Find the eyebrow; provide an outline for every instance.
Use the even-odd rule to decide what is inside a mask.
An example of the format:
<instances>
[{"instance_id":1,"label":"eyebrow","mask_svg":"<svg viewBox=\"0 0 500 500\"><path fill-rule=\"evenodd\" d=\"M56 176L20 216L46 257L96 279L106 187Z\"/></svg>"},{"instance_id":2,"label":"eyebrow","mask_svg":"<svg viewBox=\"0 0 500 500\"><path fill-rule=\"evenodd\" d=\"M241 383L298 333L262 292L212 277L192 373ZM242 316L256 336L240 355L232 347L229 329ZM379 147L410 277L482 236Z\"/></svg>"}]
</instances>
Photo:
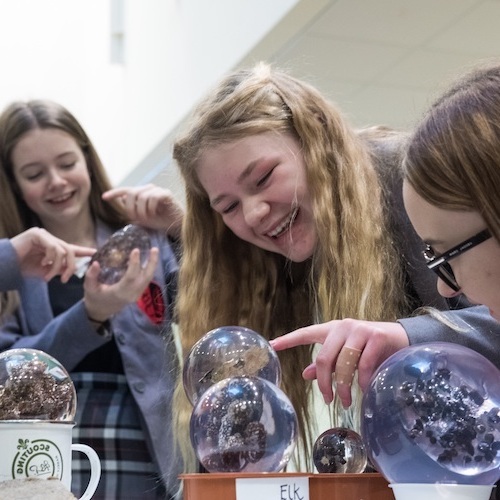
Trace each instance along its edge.
<instances>
[{"instance_id":1,"label":"eyebrow","mask_svg":"<svg viewBox=\"0 0 500 500\"><path fill-rule=\"evenodd\" d=\"M256 167L262 160L260 157L259 159L251 161L241 173L238 177L236 182L239 185L245 180L249 177ZM213 208L221 202L228 195L222 194L211 200L210 204Z\"/></svg>"}]
</instances>

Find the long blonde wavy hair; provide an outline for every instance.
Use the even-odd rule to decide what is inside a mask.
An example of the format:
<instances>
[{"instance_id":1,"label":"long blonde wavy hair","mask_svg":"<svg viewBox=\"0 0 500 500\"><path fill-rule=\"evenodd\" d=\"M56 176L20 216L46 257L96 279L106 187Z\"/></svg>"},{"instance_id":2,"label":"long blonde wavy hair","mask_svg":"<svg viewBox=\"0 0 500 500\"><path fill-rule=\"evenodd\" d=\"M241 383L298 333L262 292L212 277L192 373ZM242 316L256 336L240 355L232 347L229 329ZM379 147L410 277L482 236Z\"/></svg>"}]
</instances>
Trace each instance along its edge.
<instances>
[{"instance_id":1,"label":"long blonde wavy hair","mask_svg":"<svg viewBox=\"0 0 500 500\"><path fill-rule=\"evenodd\" d=\"M403 311L404 294L399 262L387 228L382 189L367 148L336 107L311 86L261 62L252 69L238 71L226 77L199 105L186 132L175 141L173 153L185 182L186 212L183 228L183 254L181 262L177 311L183 354L186 355L195 342L211 329L225 325L239 325L248 327L271 339L308 324L349 317L373 320L395 320ZM291 133L299 140L305 164L306 175L316 225L317 245L311 259L303 263L294 263L282 256L259 248L239 239L225 226L220 215L211 208L208 197L198 179L197 170L205 149L267 131ZM302 379L300 371L311 362L311 348L302 346L279 353L283 375L282 387L296 409L299 421L300 441L307 457L311 456L311 444L316 437L311 435L309 400L311 385ZM179 380L176 395L177 435L187 471L196 471L196 461L189 443L188 427L191 409Z\"/></svg>"}]
</instances>

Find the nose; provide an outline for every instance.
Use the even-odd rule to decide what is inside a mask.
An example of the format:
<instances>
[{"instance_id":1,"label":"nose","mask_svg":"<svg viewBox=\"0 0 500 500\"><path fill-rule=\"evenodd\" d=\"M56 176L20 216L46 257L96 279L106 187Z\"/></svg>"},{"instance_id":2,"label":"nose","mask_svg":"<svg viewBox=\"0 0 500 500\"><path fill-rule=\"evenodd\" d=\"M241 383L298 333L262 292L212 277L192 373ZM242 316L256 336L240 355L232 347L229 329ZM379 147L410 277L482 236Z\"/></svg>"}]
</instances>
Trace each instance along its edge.
<instances>
[{"instance_id":1,"label":"nose","mask_svg":"<svg viewBox=\"0 0 500 500\"><path fill-rule=\"evenodd\" d=\"M261 200L251 200L244 203L243 208L244 218L246 223L251 227L256 227L261 224L264 218L268 215L269 211L269 204Z\"/></svg>"},{"instance_id":2,"label":"nose","mask_svg":"<svg viewBox=\"0 0 500 500\"><path fill-rule=\"evenodd\" d=\"M64 176L56 169L51 169L49 175L49 184L50 188L56 187L58 186L66 183L66 180Z\"/></svg>"},{"instance_id":3,"label":"nose","mask_svg":"<svg viewBox=\"0 0 500 500\"><path fill-rule=\"evenodd\" d=\"M437 285L438 293L442 296L446 298L450 298L455 297L461 294L463 292L459 291L456 291L448 285L440 278L438 278L437 283Z\"/></svg>"}]
</instances>

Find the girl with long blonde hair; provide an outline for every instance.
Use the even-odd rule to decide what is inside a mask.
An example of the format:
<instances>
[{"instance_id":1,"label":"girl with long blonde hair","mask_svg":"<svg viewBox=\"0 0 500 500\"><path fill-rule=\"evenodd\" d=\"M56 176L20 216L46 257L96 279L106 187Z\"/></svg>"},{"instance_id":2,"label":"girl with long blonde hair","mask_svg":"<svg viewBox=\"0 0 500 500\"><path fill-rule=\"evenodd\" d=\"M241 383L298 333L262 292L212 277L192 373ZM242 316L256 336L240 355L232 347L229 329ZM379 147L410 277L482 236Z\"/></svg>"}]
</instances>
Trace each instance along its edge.
<instances>
[{"instance_id":1,"label":"girl with long blonde hair","mask_svg":"<svg viewBox=\"0 0 500 500\"><path fill-rule=\"evenodd\" d=\"M251 70L238 71L223 79L212 93L197 107L187 131L174 144L174 155L185 181L186 207L182 239L183 245L177 313L184 355L208 330L225 325L248 326L268 339L274 339L292 330L312 323L345 318L391 321L410 312L411 306L405 291L404 269L395 247L384 189L365 139L353 130L338 109L311 86L261 63ZM321 430L315 424L311 403L312 385L298 376L298 370L311 363L312 349L308 345L280 352L283 375L282 386L298 413L302 456L297 458L297 468L311 468L310 447ZM196 470L196 463L186 435L190 409L180 381L176 393L178 438L190 471ZM355 426L359 405L347 415L337 403L332 424L350 422Z\"/></svg>"}]
</instances>

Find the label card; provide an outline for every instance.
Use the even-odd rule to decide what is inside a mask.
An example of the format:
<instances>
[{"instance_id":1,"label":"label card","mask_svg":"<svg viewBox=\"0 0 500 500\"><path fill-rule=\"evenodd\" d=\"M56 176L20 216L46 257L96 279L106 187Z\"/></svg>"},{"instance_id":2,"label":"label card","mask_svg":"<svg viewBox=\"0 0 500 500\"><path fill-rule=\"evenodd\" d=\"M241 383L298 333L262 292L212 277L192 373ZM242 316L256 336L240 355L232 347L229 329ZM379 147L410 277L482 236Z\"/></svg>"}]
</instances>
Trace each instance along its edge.
<instances>
[{"instance_id":1,"label":"label card","mask_svg":"<svg viewBox=\"0 0 500 500\"><path fill-rule=\"evenodd\" d=\"M307 476L303 477L290 477L285 476L281 477L236 478L236 500L309 500L309 479Z\"/></svg>"}]
</instances>

